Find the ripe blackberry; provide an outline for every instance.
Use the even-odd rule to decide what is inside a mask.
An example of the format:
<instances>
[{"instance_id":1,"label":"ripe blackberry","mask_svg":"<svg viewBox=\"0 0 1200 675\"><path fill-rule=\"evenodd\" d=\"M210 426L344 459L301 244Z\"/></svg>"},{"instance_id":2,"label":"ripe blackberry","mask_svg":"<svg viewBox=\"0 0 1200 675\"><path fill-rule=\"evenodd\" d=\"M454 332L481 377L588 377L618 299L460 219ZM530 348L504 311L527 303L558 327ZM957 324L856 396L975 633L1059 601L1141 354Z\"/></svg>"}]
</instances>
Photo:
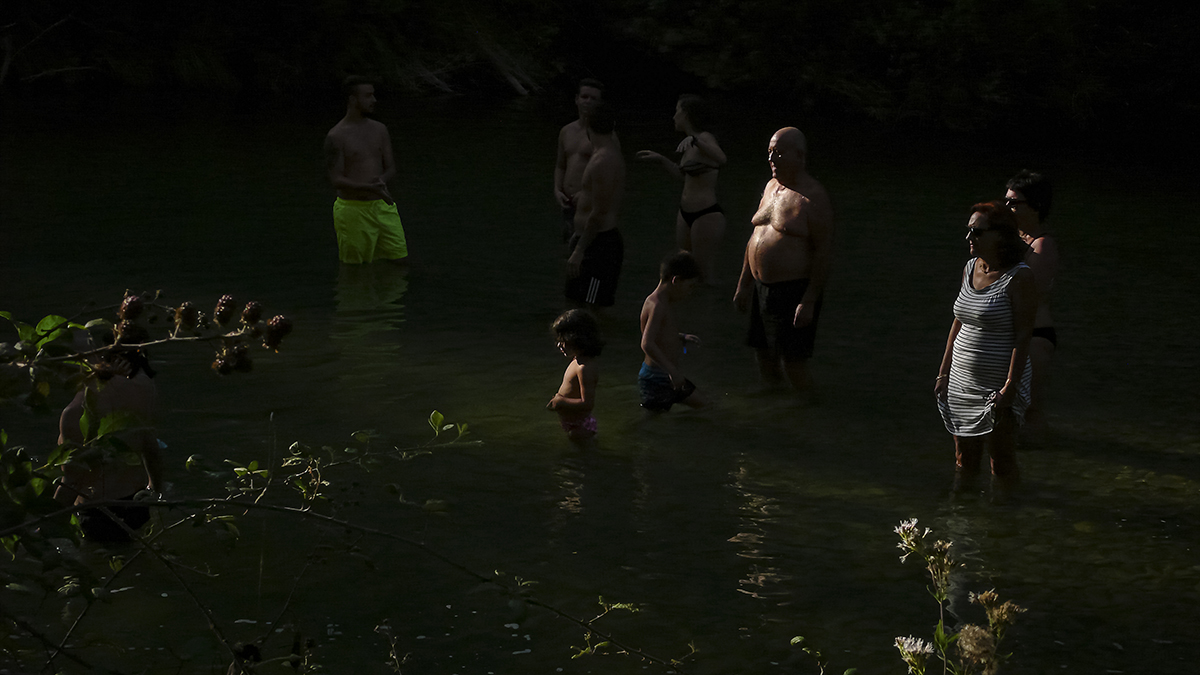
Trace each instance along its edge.
<instances>
[{"instance_id":1,"label":"ripe blackberry","mask_svg":"<svg viewBox=\"0 0 1200 675\"><path fill-rule=\"evenodd\" d=\"M243 322L252 325L256 323L261 319L263 307L258 301L249 301L244 308L241 317Z\"/></svg>"},{"instance_id":2,"label":"ripe blackberry","mask_svg":"<svg viewBox=\"0 0 1200 675\"><path fill-rule=\"evenodd\" d=\"M236 302L231 295L226 294L220 297L214 310L213 317L217 324L223 326L232 320L236 311Z\"/></svg>"},{"instance_id":3,"label":"ripe blackberry","mask_svg":"<svg viewBox=\"0 0 1200 675\"><path fill-rule=\"evenodd\" d=\"M278 315L269 320L264 341L265 347L277 350L279 345L283 338L291 332L293 327L291 320L282 315Z\"/></svg>"},{"instance_id":4,"label":"ripe blackberry","mask_svg":"<svg viewBox=\"0 0 1200 675\"><path fill-rule=\"evenodd\" d=\"M118 311L118 315L122 320L133 321L137 319L142 313L144 309L144 303L142 298L137 295L126 295L123 300Z\"/></svg>"}]
</instances>

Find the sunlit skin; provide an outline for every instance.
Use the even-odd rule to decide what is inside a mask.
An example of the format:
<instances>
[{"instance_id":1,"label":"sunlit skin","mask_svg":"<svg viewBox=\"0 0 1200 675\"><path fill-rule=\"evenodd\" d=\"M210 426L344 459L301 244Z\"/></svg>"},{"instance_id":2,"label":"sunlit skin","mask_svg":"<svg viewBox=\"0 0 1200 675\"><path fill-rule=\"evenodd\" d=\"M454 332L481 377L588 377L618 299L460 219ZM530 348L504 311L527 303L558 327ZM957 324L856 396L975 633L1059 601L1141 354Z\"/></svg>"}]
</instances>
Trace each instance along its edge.
<instances>
[{"instance_id":1,"label":"sunlit skin","mask_svg":"<svg viewBox=\"0 0 1200 675\"><path fill-rule=\"evenodd\" d=\"M324 146L328 179L342 199L364 201L383 199L389 204L395 203L386 185L395 174L395 164L390 136L385 125L367 117L375 111L376 101L374 86L370 84L358 84L347 98L347 110L344 118L328 132Z\"/></svg>"},{"instance_id":2,"label":"sunlit skin","mask_svg":"<svg viewBox=\"0 0 1200 675\"><path fill-rule=\"evenodd\" d=\"M828 194L820 183L806 172L806 141L798 129L790 127L778 130L769 141L767 159L772 171L772 178L765 187L759 207L751 221L754 228L745 250L742 270L733 301L739 311L747 312L754 293L754 280L771 283L808 278L810 283L794 315L794 326L801 327L811 323L816 302L822 295L831 267L834 231L833 210ZM760 350L757 356L761 375L768 384L782 383L784 374L796 390L803 391L811 387L806 359L785 359L767 350Z\"/></svg>"},{"instance_id":3,"label":"sunlit skin","mask_svg":"<svg viewBox=\"0 0 1200 675\"><path fill-rule=\"evenodd\" d=\"M671 174L683 180L683 190L680 201L680 209L693 212L707 208L717 203L716 188L719 171L714 170L694 175L685 174L680 167L696 163L714 167L722 167L727 160L714 135L697 128L684 109L681 102L677 102L673 118L675 129L686 135L675 150L682 155L678 164L657 152L643 149L636 154L638 160L656 163ZM713 286L716 282L716 264L717 250L726 226L725 214L719 212L702 215L689 227L681 214L676 213L676 238L678 248L692 252L701 268L702 282Z\"/></svg>"},{"instance_id":4,"label":"sunlit skin","mask_svg":"<svg viewBox=\"0 0 1200 675\"><path fill-rule=\"evenodd\" d=\"M589 129L586 134L593 151L583 172L580 189L576 196L575 231L579 238L567 262L568 278L578 277L587 248L599 233L615 229L624 191L626 168L614 134L600 134Z\"/></svg>"},{"instance_id":5,"label":"sunlit skin","mask_svg":"<svg viewBox=\"0 0 1200 675\"><path fill-rule=\"evenodd\" d=\"M701 345L701 341L697 336L679 332L675 318L674 305L690 296L700 281L695 278L685 279L675 276L660 281L657 287L645 300L640 315L640 326L642 334L641 345L644 355L644 364L657 368L667 373L675 390L683 389L685 379L680 364L687 344ZM709 403L697 390L681 403L692 407L703 407Z\"/></svg>"},{"instance_id":6,"label":"sunlit skin","mask_svg":"<svg viewBox=\"0 0 1200 675\"><path fill-rule=\"evenodd\" d=\"M1029 347L1037 305L1037 291L1032 272L1026 268L1016 270L1006 292L1012 304L1013 325L1015 341L1010 359L1006 382L993 399L997 412L995 425L990 433L973 437L954 436L957 456L968 459L957 469L960 480L971 480L979 471L979 461L985 451L992 457L1012 457L1015 443L1015 422L1012 407L1029 352ZM987 216L976 211L969 219L966 239L971 256L978 258L970 282L972 288L982 290L999 280L1007 270L1000 265L1000 234L988 229ZM939 372L934 384L934 395L943 400L947 398L954 343L963 325L956 317L952 322ZM1019 469L1014 465L1003 474L995 475L1002 487L1013 487L1019 480Z\"/></svg>"},{"instance_id":7,"label":"sunlit skin","mask_svg":"<svg viewBox=\"0 0 1200 675\"><path fill-rule=\"evenodd\" d=\"M1046 230L1036 209L1031 207L1020 192L1009 189L1004 197L1017 218L1022 237L1031 248L1025 263L1031 268L1037 286L1039 299L1037 313L1034 324L1035 328L1052 327L1054 323L1051 308L1051 299L1059 258L1056 241ZM1050 376L1050 365L1055 348L1054 343L1042 337L1033 337L1030 343L1030 355L1032 366L1031 404L1026 413L1027 430L1036 436L1046 425L1044 406Z\"/></svg>"},{"instance_id":8,"label":"sunlit skin","mask_svg":"<svg viewBox=\"0 0 1200 675\"><path fill-rule=\"evenodd\" d=\"M566 422L579 422L585 419L592 413L595 403L595 394L598 383L598 367L595 363L595 358L580 355L577 350L560 339L556 344L561 353L572 360L563 374L563 380L558 391L547 404L546 409L557 413ZM572 440L583 440L596 435L592 431L576 428L567 433Z\"/></svg>"}]
</instances>

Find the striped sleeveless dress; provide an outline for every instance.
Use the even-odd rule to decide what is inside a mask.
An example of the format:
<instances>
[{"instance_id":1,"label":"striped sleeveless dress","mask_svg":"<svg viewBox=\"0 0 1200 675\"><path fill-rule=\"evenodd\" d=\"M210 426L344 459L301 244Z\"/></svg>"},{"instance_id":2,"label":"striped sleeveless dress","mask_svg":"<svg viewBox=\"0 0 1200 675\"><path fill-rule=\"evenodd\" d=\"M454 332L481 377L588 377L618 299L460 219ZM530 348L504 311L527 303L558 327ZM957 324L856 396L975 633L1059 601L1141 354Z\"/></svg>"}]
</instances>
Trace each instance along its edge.
<instances>
[{"instance_id":1,"label":"striped sleeveless dress","mask_svg":"<svg viewBox=\"0 0 1200 675\"><path fill-rule=\"evenodd\" d=\"M953 344L947 396L945 400L937 399L946 429L953 435L967 437L984 435L992 431L995 422L994 407L987 399L1001 389L1007 379L1015 338L1012 305L1006 291L1017 271L1028 266L1019 262L988 287L978 290L972 287L971 280L978 257L969 261L965 268L959 294L954 305L954 316L963 324ZM1030 401L1031 364L1027 359L1012 406L1018 424L1022 423Z\"/></svg>"}]
</instances>

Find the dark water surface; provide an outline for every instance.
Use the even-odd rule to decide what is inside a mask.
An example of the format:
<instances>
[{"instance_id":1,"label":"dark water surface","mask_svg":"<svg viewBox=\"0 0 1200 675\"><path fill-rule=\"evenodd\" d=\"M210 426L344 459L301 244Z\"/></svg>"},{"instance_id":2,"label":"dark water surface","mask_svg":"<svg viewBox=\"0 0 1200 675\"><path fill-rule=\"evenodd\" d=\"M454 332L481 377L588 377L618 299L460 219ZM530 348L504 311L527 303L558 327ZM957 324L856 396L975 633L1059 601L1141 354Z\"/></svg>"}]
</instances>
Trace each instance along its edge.
<instances>
[{"instance_id":1,"label":"dark water surface","mask_svg":"<svg viewBox=\"0 0 1200 675\"><path fill-rule=\"evenodd\" d=\"M266 461L295 440L342 445L357 429L376 429L388 445L424 444L431 409L469 425L478 445L452 446L369 474L347 471L332 475L339 516L415 538L472 568L534 579L536 597L583 618L597 614L596 598L640 604L642 613L609 615L601 623L628 643L667 658L698 650L686 669L696 673L816 672L788 639L803 634L833 662L829 672L903 673L892 639L929 635L937 614L918 563L899 564L892 527L913 516L949 539L969 566L958 581L962 593L993 588L1028 609L1008 639L1011 673L1180 673L1200 655L1200 435L1193 263L1200 249L1191 178L1111 157L1100 163L1035 148L984 150L959 142L919 142L856 129L810 128L810 169L832 192L838 215L838 249L813 365L824 399L814 408L749 395L756 371L730 300L752 212L766 178L765 142L786 117L741 118L721 137L731 160L719 187L728 218L723 287L698 293L685 307L681 325L705 340L684 368L720 405L707 412L675 412L647 423L637 405L637 309L656 282L657 261L671 248L678 186L658 170L631 162L634 150L674 148L668 110L624 121L619 128L630 169L623 225L628 255L616 306L608 315L599 400L600 448L574 451L545 407L566 366L546 328L560 310L561 256L550 175L561 108L528 101L508 105L437 103L380 112L393 134L401 170L394 186L415 260L408 271L386 265L339 269L320 152L322 136L340 113L256 119L198 113L148 121L133 117L66 123L9 115L2 136L0 307L27 319L119 301L123 289L164 289L167 301L208 304L224 292L291 316L298 328L278 355L259 357L253 375L217 378L203 350L176 348L157 352L169 481L177 495L219 494L219 483L182 471L187 455ZM219 576L190 578L235 639L251 639L278 614L296 585L285 619L314 636L329 672L385 672L386 645L371 629L387 617L409 659L404 673L642 672L648 665L633 658L570 659L583 631L536 609L524 616L465 576L398 542L352 537L291 519L246 516L236 548L207 530L176 530L167 546ZM1049 440L1019 453L1026 485L1016 501L999 507L985 497L949 500L953 444L941 425L931 392L966 251L963 228L972 202L1003 196L1003 180L1025 165L1050 171L1058 194L1051 220L1065 254L1055 300L1059 334ZM86 619L78 643L117 642L137 651L90 650L92 659L131 671L216 673L222 657L190 599L145 560L119 586L132 586ZM4 407L0 423L19 443L48 447L56 421ZM385 485L399 485L407 502L445 501L444 513L402 505ZM307 557L351 542L362 556ZM60 631L61 618L45 610L37 616L50 635ZM958 598L965 619L982 620Z\"/></svg>"}]
</instances>

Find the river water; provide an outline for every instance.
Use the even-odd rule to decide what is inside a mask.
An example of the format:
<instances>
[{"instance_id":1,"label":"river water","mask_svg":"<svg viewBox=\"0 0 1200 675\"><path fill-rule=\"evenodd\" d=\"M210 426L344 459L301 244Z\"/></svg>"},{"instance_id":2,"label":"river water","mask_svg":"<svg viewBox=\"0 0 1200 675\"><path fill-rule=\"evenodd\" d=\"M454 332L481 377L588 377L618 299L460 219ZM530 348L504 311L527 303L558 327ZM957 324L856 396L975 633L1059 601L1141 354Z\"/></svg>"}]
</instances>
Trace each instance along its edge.
<instances>
[{"instance_id":1,"label":"river water","mask_svg":"<svg viewBox=\"0 0 1200 675\"><path fill-rule=\"evenodd\" d=\"M223 481L183 471L183 458L277 461L292 440L343 447L354 430L374 429L382 447L426 444L432 409L470 426L469 441L367 472L332 471L331 502L316 509L415 539L469 568L530 580L533 596L581 619L599 614L598 600L636 603L640 613L613 612L598 623L626 644L665 658L685 656L687 673L816 673L813 662L788 640L800 634L830 662L829 672L904 672L892 643L897 635L929 636L938 615L919 562L899 563L893 526L913 516L952 542L962 561L953 609L969 622L982 620L963 596L991 588L1028 609L1005 641L1010 673L1180 673L1200 654L1200 444L1192 264L1200 250L1190 177L1110 154L890 135L864 128L810 126L810 170L833 194L839 242L812 369L823 396L814 408L750 394L757 373L730 297L758 195L769 174L765 144L776 127L805 121L766 113L731 116L721 139L730 159L719 188L729 221L720 288L698 292L682 309L681 326L705 341L684 363L690 378L719 402L714 409L645 420L637 405L638 307L656 282L657 261L671 249L678 185L655 168L631 162L635 149L672 150L671 110L637 112L618 122L630 174L622 225L628 253L615 307L605 316L597 450L574 450L545 408L566 364L547 331L561 300L562 251L550 188L555 135L572 111L558 102L382 101L379 116L392 129L400 170L394 186L413 256L412 265L338 268L320 141L340 110L275 111L271 116L183 111L58 110L51 116L8 110L2 138L0 307L27 319L118 302L124 289L163 289L166 301L208 305L225 292L292 317L297 328L278 355L259 355L252 375L216 376L203 349L168 348L156 353L170 483L176 496L221 495ZM276 616L311 638L328 672L386 672L387 644L372 628L389 619L408 673L661 672L633 656L570 657L586 642L581 629L536 608L526 610L413 547L290 518L246 515L239 544L212 529L175 529L166 546L215 577L186 576L232 639L253 640ZM931 395L966 248L963 230L971 203L1002 196L1004 179L1024 167L1047 170L1057 183L1052 224L1065 254L1055 299L1059 335L1047 440L1019 452L1026 483L1016 500L997 506L984 495L949 498L954 456ZM92 611L76 638L90 660L132 672L219 673L224 659L190 598L153 563L140 561L115 585L127 589ZM18 443L47 446L56 420L3 407L0 423ZM34 616L49 634L63 630L49 602ZM291 630L267 642L267 657L285 654Z\"/></svg>"}]
</instances>

